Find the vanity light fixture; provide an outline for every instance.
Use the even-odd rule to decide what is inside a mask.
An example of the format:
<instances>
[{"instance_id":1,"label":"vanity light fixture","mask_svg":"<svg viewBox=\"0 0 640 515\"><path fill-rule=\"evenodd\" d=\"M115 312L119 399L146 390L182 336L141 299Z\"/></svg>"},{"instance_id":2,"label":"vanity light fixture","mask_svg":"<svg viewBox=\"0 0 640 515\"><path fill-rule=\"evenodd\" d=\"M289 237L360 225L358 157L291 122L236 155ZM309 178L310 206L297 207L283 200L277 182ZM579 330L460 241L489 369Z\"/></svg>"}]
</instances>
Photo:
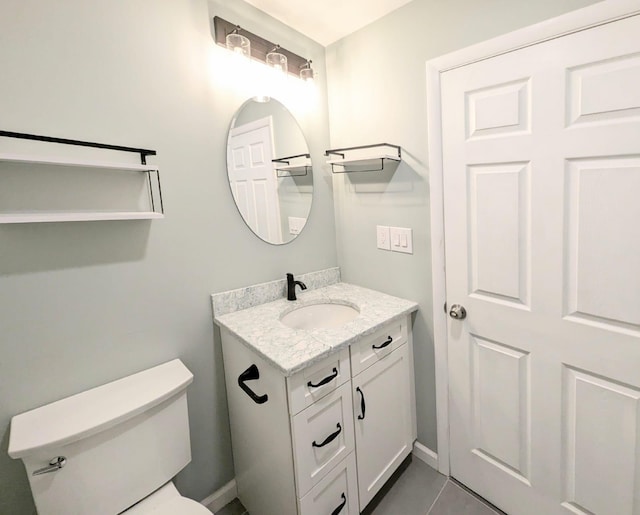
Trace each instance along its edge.
<instances>
[{"instance_id":1,"label":"vanity light fixture","mask_svg":"<svg viewBox=\"0 0 640 515\"><path fill-rule=\"evenodd\" d=\"M314 77L314 71L311 66L312 62L311 60L307 60L303 65L301 65L299 73L300 78L307 82L309 81L313 81Z\"/></svg>"},{"instance_id":2,"label":"vanity light fixture","mask_svg":"<svg viewBox=\"0 0 640 515\"><path fill-rule=\"evenodd\" d=\"M280 72L287 73L288 69L288 60L286 56L280 52L280 47L277 43L274 48L266 55L266 64L276 70Z\"/></svg>"},{"instance_id":3,"label":"vanity light fixture","mask_svg":"<svg viewBox=\"0 0 640 515\"><path fill-rule=\"evenodd\" d=\"M219 45L276 68L304 80L308 80L311 68L311 61L244 29L217 16L213 18L214 40ZM242 40L246 40L246 48L243 44Z\"/></svg>"},{"instance_id":4,"label":"vanity light fixture","mask_svg":"<svg viewBox=\"0 0 640 515\"><path fill-rule=\"evenodd\" d=\"M241 28L238 24L232 32L226 35L225 42L227 48L235 53L247 58L250 59L251 55L251 44L250 39L240 33Z\"/></svg>"}]
</instances>

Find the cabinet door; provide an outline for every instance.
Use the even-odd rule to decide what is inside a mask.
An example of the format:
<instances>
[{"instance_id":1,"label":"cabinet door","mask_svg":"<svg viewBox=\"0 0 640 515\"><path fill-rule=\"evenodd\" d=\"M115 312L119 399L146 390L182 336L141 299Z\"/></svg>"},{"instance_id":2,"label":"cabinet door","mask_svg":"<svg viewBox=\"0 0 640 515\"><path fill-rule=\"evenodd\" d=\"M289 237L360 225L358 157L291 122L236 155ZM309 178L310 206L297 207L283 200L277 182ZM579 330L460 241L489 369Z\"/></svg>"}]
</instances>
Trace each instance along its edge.
<instances>
[{"instance_id":1,"label":"cabinet door","mask_svg":"<svg viewBox=\"0 0 640 515\"><path fill-rule=\"evenodd\" d=\"M353 378L353 396L360 509L365 507L411 451L413 442L412 415L411 375L409 346L405 344Z\"/></svg>"},{"instance_id":2,"label":"cabinet door","mask_svg":"<svg viewBox=\"0 0 640 515\"><path fill-rule=\"evenodd\" d=\"M355 456L353 451L346 459L332 470L305 496L300 501L300 515L359 515Z\"/></svg>"}]
</instances>

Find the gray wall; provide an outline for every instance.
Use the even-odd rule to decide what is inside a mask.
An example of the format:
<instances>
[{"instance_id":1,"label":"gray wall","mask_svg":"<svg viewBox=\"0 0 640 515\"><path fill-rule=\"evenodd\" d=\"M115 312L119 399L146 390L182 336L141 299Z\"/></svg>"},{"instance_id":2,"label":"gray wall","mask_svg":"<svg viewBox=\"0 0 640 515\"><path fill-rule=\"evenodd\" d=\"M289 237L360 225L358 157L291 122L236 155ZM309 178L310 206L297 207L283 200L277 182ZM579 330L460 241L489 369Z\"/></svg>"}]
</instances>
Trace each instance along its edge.
<instances>
[{"instance_id":1,"label":"gray wall","mask_svg":"<svg viewBox=\"0 0 640 515\"><path fill-rule=\"evenodd\" d=\"M0 227L0 513L17 515L35 512L22 464L7 457L10 416L179 356L196 376L189 392L193 461L177 478L179 491L200 501L233 477L233 471L219 336L214 332L209 294L282 277L287 272L301 273L337 265L330 180L317 176L314 201L306 231L292 243L282 246L267 245L250 232L238 214L228 186L225 162L228 125L248 91L225 66L225 50L215 47L210 32L210 18L217 14L312 60L319 72L317 97L312 104L280 98L299 119L316 162L328 146L328 122L323 48L242 2L194 0L167 1L131 0L124 2L17 0L3 0L0 19L0 97L1 129L157 149L167 218L163 220L42 224ZM48 147L43 153L54 154L56 150Z\"/></svg>"},{"instance_id":2,"label":"gray wall","mask_svg":"<svg viewBox=\"0 0 640 515\"><path fill-rule=\"evenodd\" d=\"M418 427L418 441L437 451L432 318L428 157L427 153L426 72L425 62L432 58L592 3L594 0L482 0L415 0L365 28L329 46L327 52L331 138L332 147L388 142L403 146L403 161L394 173L337 175L333 178L339 262L343 280L418 301L421 307L414 326ZM406 255L376 249L376 224L413 228L414 255Z\"/></svg>"}]
</instances>

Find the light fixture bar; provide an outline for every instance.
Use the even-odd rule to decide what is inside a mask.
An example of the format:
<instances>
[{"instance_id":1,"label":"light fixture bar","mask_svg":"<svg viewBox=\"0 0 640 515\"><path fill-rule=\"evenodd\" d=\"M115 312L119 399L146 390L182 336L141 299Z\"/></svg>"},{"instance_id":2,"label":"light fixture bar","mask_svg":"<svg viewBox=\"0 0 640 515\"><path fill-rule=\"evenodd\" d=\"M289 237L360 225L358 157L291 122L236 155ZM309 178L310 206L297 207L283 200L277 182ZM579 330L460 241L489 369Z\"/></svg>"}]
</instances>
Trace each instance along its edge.
<instances>
[{"instance_id":1,"label":"light fixture bar","mask_svg":"<svg viewBox=\"0 0 640 515\"><path fill-rule=\"evenodd\" d=\"M278 45L252 33L242 28L238 29L238 25L227 21L217 16L213 18L215 38L215 42L219 45L226 47L226 36L235 31L239 34L248 38L251 43L251 57L266 64L266 56L270 52ZM300 78L300 71L309 60L279 46L278 52L286 56L288 61L288 73Z\"/></svg>"}]
</instances>

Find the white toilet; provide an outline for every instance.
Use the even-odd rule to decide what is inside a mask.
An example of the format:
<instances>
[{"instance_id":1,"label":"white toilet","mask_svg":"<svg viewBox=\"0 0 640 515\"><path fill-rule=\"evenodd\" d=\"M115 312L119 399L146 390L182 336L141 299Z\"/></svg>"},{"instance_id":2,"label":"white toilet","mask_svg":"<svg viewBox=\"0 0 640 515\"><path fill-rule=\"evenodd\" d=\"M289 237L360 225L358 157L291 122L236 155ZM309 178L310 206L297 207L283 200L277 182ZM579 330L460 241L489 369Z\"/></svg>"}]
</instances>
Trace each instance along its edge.
<instances>
[{"instance_id":1,"label":"white toilet","mask_svg":"<svg viewBox=\"0 0 640 515\"><path fill-rule=\"evenodd\" d=\"M127 515L212 515L203 505L181 496L170 480L191 461L186 389L194 377L179 359L158 366L13 417L8 452L12 458L23 460L39 515L115 515L124 511Z\"/></svg>"}]
</instances>

